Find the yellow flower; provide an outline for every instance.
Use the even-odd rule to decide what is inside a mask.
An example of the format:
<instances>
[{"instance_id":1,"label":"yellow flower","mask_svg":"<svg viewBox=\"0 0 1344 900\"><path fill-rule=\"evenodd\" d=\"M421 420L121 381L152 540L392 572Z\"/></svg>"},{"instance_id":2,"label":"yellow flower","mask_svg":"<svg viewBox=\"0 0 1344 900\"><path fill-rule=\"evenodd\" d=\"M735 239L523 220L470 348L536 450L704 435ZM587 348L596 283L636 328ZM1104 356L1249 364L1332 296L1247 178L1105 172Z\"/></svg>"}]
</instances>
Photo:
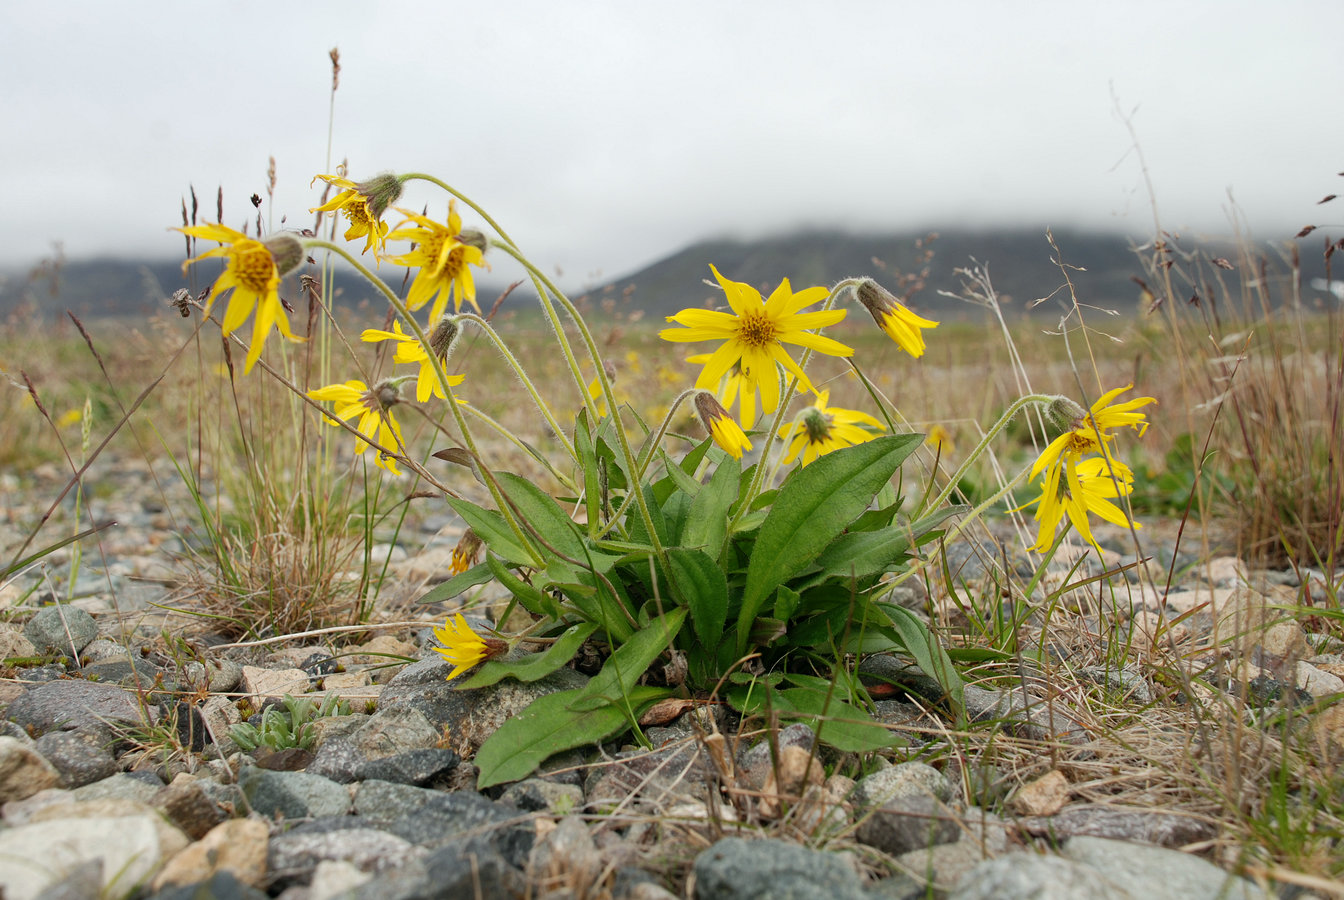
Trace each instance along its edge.
<instances>
[{"instance_id":1,"label":"yellow flower","mask_svg":"<svg viewBox=\"0 0 1344 900\"><path fill-rule=\"evenodd\" d=\"M730 408L740 396L739 420L744 428L750 428L756 423L757 413L755 406L756 394L754 388L749 390L744 383L740 363L735 363L725 375L720 379L716 395L726 408ZM712 354L696 354L685 359L688 363L704 366L710 361Z\"/></svg>"},{"instance_id":2,"label":"yellow flower","mask_svg":"<svg viewBox=\"0 0 1344 900\"><path fill-rule=\"evenodd\" d=\"M485 266L482 246L463 242L461 222L455 200L451 201L447 228L422 215L398 208L407 217L386 240L412 240L418 245L409 253L389 259L393 262L409 267L420 266L420 271L412 284L407 300L410 309L417 310L432 298L436 298L429 321L438 321L456 290L454 311L460 311L463 299L468 300L479 314L474 281L469 265ZM409 222L419 223L419 228L403 228Z\"/></svg>"},{"instance_id":3,"label":"yellow flower","mask_svg":"<svg viewBox=\"0 0 1344 900\"><path fill-rule=\"evenodd\" d=\"M1050 468L1042 483L1042 494L1035 502L1039 504L1035 516L1039 524L1037 542L1030 549L1040 551L1048 550L1052 543L1057 527L1066 515L1076 530L1087 542L1100 549L1089 527L1088 516L1090 512L1114 524L1126 527L1132 525L1127 514L1110 501L1131 494L1133 489L1133 475L1131 470L1121 462L1105 457L1093 457L1070 466Z\"/></svg>"},{"instance_id":4,"label":"yellow flower","mask_svg":"<svg viewBox=\"0 0 1344 900\"><path fill-rule=\"evenodd\" d=\"M864 279L857 288L857 298L869 311L875 321L890 338L915 358L922 356L927 348L921 330L937 327L938 322L920 317L904 305L893 295L871 279Z\"/></svg>"},{"instance_id":5,"label":"yellow flower","mask_svg":"<svg viewBox=\"0 0 1344 900\"><path fill-rule=\"evenodd\" d=\"M446 680L452 680L479 663L504 653L508 647L504 641L494 638L481 638L470 627L461 613L457 613L454 619L446 618L443 626L433 628L433 634L443 646L434 648L446 661L454 666Z\"/></svg>"},{"instance_id":6,"label":"yellow flower","mask_svg":"<svg viewBox=\"0 0 1344 900\"><path fill-rule=\"evenodd\" d=\"M711 265L714 274L724 291L733 313L696 309L686 309L666 319L686 327L659 331L660 338L674 342L725 341L708 358L694 386L701 389L715 389L734 364L740 365L743 414L740 419L748 427L753 424L755 394L759 390L762 412L774 413L780 402L777 365L798 378L800 391L812 391L811 382L782 345L787 342L833 356L852 357L853 348L810 331L832 325L844 319L845 310L801 312L803 308L821 301L829 294L825 287L809 288L794 294L785 278L767 301L750 285L727 280ZM744 414L749 408L753 415Z\"/></svg>"},{"instance_id":7,"label":"yellow flower","mask_svg":"<svg viewBox=\"0 0 1344 900\"><path fill-rule=\"evenodd\" d=\"M192 258L183 263L184 274L189 265L210 257L226 257L226 269L216 280L206 301L204 313L208 316L214 299L232 290L221 331L227 337L245 321L255 307L257 311L244 372L249 372L259 357L271 328L276 326L287 339L297 342L304 340L292 333L278 290L282 274L301 263L303 258L302 244L288 235L280 235L263 243L221 224L208 224L174 229L193 237L215 241L225 245Z\"/></svg>"},{"instance_id":8,"label":"yellow flower","mask_svg":"<svg viewBox=\"0 0 1344 900\"><path fill-rule=\"evenodd\" d=\"M451 555L450 574L456 575L466 571L473 565L483 545L481 540L472 529L466 528L453 550Z\"/></svg>"},{"instance_id":9,"label":"yellow flower","mask_svg":"<svg viewBox=\"0 0 1344 900\"><path fill-rule=\"evenodd\" d=\"M829 392L820 391L814 404L802 412L800 419L780 429L779 435L782 440L792 442L783 460L784 464L790 464L802 453L802 465L806 466L820 456L841 448L865 442L878 435L862 426L883 430L883 426L877 419L863 412L827 407Z\"/></svg>"},{"instance_id":10,"label":"yellow flower","mask_svg":"<svg viewBox=\"0 0 1344 900\"><path fill-rule=\"evenodd\" d=\"M695 395L694 404L704 426L718 446L732 456L740 460L744 451L751 449L752 445L743 431L713 395L707 391L700 391Z\"/></svg>"},{"instance_id":11,"label":"yellow flower","mask_svg":"<svg viewBox=\"0 0 1344 900\"><path fill-rule=\"evenodd\" d=\"M376 443L391 453L401 452L404 445L400 427L390 409L399 402L398 389L391 381L382 381L370 389L361 381L352 380L341 384L334 384L311 391L307 395L315 400L335 402L334 415L340 419L350 419L359 414L357 430L364 440L359 443L356 453L361 454L372 444ZM393 456L379 451L374 462L394 475L400 474ZM328 415L328 423L334 426L340 424Z\"/></svg>"},{"instance_id":12,"label":"yellow flower","mask_svg":"<svg viewBox=\"0 0 1344 900\"><path fill-rule=\"evenodd\" d=\"M1103 457L1110 458L1109 441L1114 440L1108 429L1130 427L1143 434L1148 424L1144 413L1135 410L1157 401L1151 397L1142 397L1111 406L1111 402L1120 394L1132 388L1131 384L1103 394L1087 412L1072 401L1062 398L1050 405L1051 418L1062 419L1067 429L1049 444L1033 466L1030 475L1033 479L1043 470L1069 466L1088 453L1100 453Z\"/></svg>"},{"instance_id":13,"label":"yellow flower","mask_svg":"<svg viewBox=\"0 0 1344 900\"><path fill-rule=\"evenodd\" d=\"M425 403L431 395L446 400L446 396L438 380L430 356L417 338L402 331L400 322L394 322L392 332L376 329L367 329L360 334L363 342L379 342L393 339L397 344L393 358L395 363L419 363L416 398L418 402ZM436 346L436 339L445 328L445 323L455 330L451 320L444 319L429 337L431 346ZM447 375L447 382L450 387L456 387L464 381L465 375ZM445 342L438 342L445 344L443 352L438 355L441 362L446 362L449 339Z\"/></svg>"},{"instance_id":14,"label":"yellow flower","mask_svg":"<svg viewBox=\"0 0 1344 900\"><path fill-rule=\"evenodd\" d=\"M316 175L314 180L321 180L342 190L335 197L322 206L311 208L310 212L342 211L351 225L344 235L345 240L350 241L360 237L367 238L363 254L373 248L376 254L384 250L389 227L381 218L388 206L400 196L402 185L398 179L390 175L381 175L367 182L357 183L341 177L328 175Z\"/></svg>"},{"instance_id":15,"label":"yellow flower","mask_svg":"<svg viewBox=\"0 0 1344 900\"><path fill-rule=\"evenodd\" d=\"M936 424L931 427L926 437L926 443L935 448L944 459L955 452L955 445L950 431L944 426L940 424Z\"/></svg>"}]
</instances>

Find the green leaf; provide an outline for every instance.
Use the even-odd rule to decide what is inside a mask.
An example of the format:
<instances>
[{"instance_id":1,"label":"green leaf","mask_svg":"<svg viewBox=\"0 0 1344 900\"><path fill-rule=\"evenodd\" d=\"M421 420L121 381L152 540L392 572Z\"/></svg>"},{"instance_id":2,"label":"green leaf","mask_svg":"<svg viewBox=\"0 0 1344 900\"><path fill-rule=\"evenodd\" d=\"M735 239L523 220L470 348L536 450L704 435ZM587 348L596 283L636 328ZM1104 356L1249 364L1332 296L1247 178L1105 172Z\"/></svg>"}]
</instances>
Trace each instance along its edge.
<instances>
[{"instance_id":1,"label":"green leaf","mask_svg":"<svg viewBox=\"0 0 1344 900\"><path fill-rule=\"evenodd\" d=\"M951 516L966 511L965 506L951 506L938 511L912 524L900 523L875 531L852 531L842 534L823 551L815 563L822 571L808 578L807 586L831 577L862 579L889 571L905 559L911 545Z\"/></svg>"},{"instance_id":2,"label":"green leaf","mask_svg":"<svg viewBox=\"0 0 1344 900\"><path fill-rule=\"evenodd\" d=\"M458 686L458 690L486 687L508 677L524 682L534 682L563 667L570 661L583 643L597 628L596 623L581 623L570 627L545 650L515 661L490 660L486 662L468 679Z\"/></svg>"},{"instance_id":3,"label":"green leaf","mask_svg":"<svg viewBox=\"0 0 1344 900\"><path fill-rule=\"evenodd\" d=\"M915 660L920 669L939 683L947 693L952 709L961 717L964 707L964 683L946 652L926 625L910 611L893 604L881 603L877 606L885 613L905 644L905 649Z\"/></svg>"},{"instance_id":4,"label":"green leaf","mask_svg":"<svg viewBox=\"0 0 1344 900\"><path fill-rule=\"evenodd\" d=\"M487 552L485 564L494 576L519 602L524 608L535 615L559 619L561 614L555 599L517 576L500 560L493 553Z\"/></svg>"},{"instance_id":5,"label":"green leaf","mask_svg":"<svg viewBox=\"0 0 1344 900\"><path fill-rule=\"evenodd\" d=\"M801 602L801 595L796 591L782 584L777 590L774 611L774 618L786 622L790 622L799 609Z\"/></svg>"},{"instance_id":6,"label":"green leaf","mask_svg":"<svg viewBox=\"0 0 1344 900\"><path fill-rule=\"evenodd\" d=\"M485 563L480 563L437 585L420 598L417 602L423 604L442 602L455 597L473 587L486 583L492 579L492 573L490 569Z\"/></svg>"},{"instance_id":7,"label":"green leaf","mask_svg":"<svg viewBox=\"0 0 1344 900\"><path fill-rule=\"evenodd\" d=\"M667 549L672 577L678 597L689 608L694 630L701 643L708 647L717 646L725 628L728 599L728 590L725 574L712 557L702 550L677 547Z\"/></svg>"},{"instance_id":8,"label":"green leaf","mask_svg":"<svg viewBox=\"0 0 1344 900\"><path fill-rule=\"evenodd\" d=\"M919 435L890 435L830 453L793 472L784 482L759 532L748 570L738 623L739 652L745 653L749 626L770 594L786 579L813 561L847 526L866 511L874 496L889 480L907 456L920 446Z\"/></svg>"},{"instance_id":9,"label":"green leaf","mask_svg":"<svg viewBox=\"0 0 1344 900\"><path fill-rule=\"evenodd\" d=\"M515 508L518 516L540 535L543 540L561 554L572 559L584 559L584 545L576 523L567 515L550 495L530 481L514 473L500 472L495 476L508 499Z\"/></svg>"},{"instance_id":10,"label":"green leaf","mask_svg":"<svg viewBox=\"0 0 1344 900\"><path fill-rule=\"evenodd\" d=\"M739 493L740 461L730 457L719 464L709 482L694 496L687 521L682 531L679 543L686 547L703 547L711 558L718 560L726 534L728 511L736 501Z\"/></svg>"},{"instance_id":11,"label":"green leaf","mask_svg":"<svg viewBox=\"0 0 1344 900\"><path fill-rule=\"evenodd\" d=\"M580 692L573 704L576 708L587 709L614 701L618 698L627 696L657 657L672 645L685 620L688 610L680 606L638 630L611 654L601 670Z\"/></svg>"},{"instance_id":12,"label":"green leaf","mask_svg":"<svg viewBox=\"0 0 1344 900\"><path fill-rule=\"evenodd\" d=\"M447 502L489 548L506 561L519 565L533 565L536 561L533 555L518 542L517 536L498 512L484 509L461 498L448 497Z\"/></svg>"},{"instance_id":13,"label":"green leaf","mask_svg":"<svg viewBox=\"0 0 1344 900\"><path fill-rule=\"evenodd\" d=\"M562 751L606 740L632 725L631 714L637 718L647 707L671 694L669 689L640 686L625 693L630 706L609 703L582 710L573 709L574 700L587 689L562 691L537 698L519 715L508 720L483 743L473 761L479 770L477 785L482 788L525 778L550 756Z\"/></svg>"}]
</instances>

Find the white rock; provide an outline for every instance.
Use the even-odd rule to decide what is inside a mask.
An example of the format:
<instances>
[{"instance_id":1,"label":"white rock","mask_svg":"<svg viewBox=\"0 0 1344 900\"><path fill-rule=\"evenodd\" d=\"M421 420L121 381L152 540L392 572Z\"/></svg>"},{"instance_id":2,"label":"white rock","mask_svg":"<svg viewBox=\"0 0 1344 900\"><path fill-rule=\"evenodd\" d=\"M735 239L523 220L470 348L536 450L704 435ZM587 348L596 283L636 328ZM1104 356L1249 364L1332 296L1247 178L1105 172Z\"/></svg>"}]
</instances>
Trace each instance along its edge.
<instances>
[{"instance_id":1,"label":"white rock","mask_svg":"<svg viewBox=\"0 0 1344 900\"><path fill-rule=\"evenodd\" d=\"M189 841L178 831L175 839L164 840L165 829L151 817L142 815L107 819L59 819L20 826L0 833L0 887L6 900L34 900L44 888L58 881L83 864L96 860L101 861L103 877L102 895L108 897L125 896L152 877L167 858L183 849Z\"/></svg>"},{"instance_id":2,"label":"white rock","mask_svg":"<svg viewBox=\"0 0 1344 900\"><path fill-rule=\"evenodd\" d=\"M1305 662L1299 661L1296 668L1295 682L1298 687L1307 691L1315 698L1320 698L1325 696L1344 692L1344 679L1321 670L1315 666Z\"/></svg>"},{"instance_id":3,"label":"white rock","mask_svg":"<svg viewBox=\"0 0 1344 900\"><path fill-rule=\"evenodd\" d=\"M309 686L309 675L301 669L271 669L244 665L240 690L249 695L255 702L269 698L280 698L287 694L295 696L308 692Z\"/></svg>"}]
</instances>

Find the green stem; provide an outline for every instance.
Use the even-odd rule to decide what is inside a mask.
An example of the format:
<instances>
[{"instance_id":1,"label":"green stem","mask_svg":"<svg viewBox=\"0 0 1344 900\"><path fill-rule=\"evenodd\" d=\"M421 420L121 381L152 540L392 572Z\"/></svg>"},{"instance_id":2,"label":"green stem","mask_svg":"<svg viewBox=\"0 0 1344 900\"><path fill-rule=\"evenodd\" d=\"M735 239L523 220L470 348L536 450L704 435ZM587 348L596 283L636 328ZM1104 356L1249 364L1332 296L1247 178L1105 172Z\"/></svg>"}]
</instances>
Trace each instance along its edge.
<instances>
[{"instance_id":1,"label":"green stem","mask_svg":"<svg viewBox=\"0 0 1344 900\"><path fill-rule=\"evenodd\" d=\"M498 334L486 320L472 313L458 314L458 321L470 321L484 331L506 362L513 370L523 384L540 412L568 455L576 462L578 461L575 449L568 440L565 432L515 356ZM516 444L517 439L509 435Z\"/></svg>"},{"instance_id":2,"label":"green stem","mask_svg":"<svg viewBox=\"0 0 1344 900\"><path fill-rule=\"evenodd\" d=\"M987 432L976 447L952 476L944 490L924 509L936 509L944 503L953 492L976 459L984 452L995 438L1018 413L1030 403L1039 403L1048 404L1058 399L1057 395L1029 394L1015 400ZM1006 492L1005 488L995 495L995 501ZM1015 483L1017 479L1009 484Z\"/></svg>"},{"instance_id":3,"label":"green stem","mask_svg":"<svg viewBox=\"0 0 1344 900\"><path fill-rule=\"evenodd\" d=\"M619 412L619 404L602 362L601 355L586 323L577 309L562 291L513 246L492 239L491 243L513 257L544 285L546 291L539 291L543 304L553 313L553 309L545 297L547 291L554 295L567 312L582 338L596 369L596 376L610 411L619 445L629 471L635 471L637 463ZM638 485L632 485L631 490L639 507L651 543L660 561L667 565L666 551L657 535L647 501ZM555 321L556 332L571 362L576 381L594 422L599 418L592 408L591 400L573 358L559 322Z\"/></svg>"},{"instance_id":4,"label":"green stem","mask_svg":"<svg viewBox=\"0 0 1344 900\"><path fill-rule=\"evenodd\" d=\"M647 446L647 452L638 460L631 479L635 484L641 484L644 473L651 461L668 429L676 411L682 403L697 393L695 388L684 391L675 398ZM600 539L610 532L622 519L634 499L635 490L630 489L606 526L597 535L595 539Z\"/></svg>"},{"instance_id":5,"label":"green stem","mask_svg":"<svg viewBox=\"0 0 1344 900\"><path fill-rule=\"evenodd\" d=\"M480 456L467 422L460 409L448 380L442 361L432 349L428 337L400 298L381 279L362 264L343 247L328 241L311 239L305 241L305 246L325 249L340 255L349 263L372 285L382 293L417 339L425 350L440 386L461 432L463 441L473 458L479 460ZM517 521L509 504L493 479L486 478L485 482L499 511L523 546L530 551L537 566L543 565L543 561L533 548L524 531Z\"/></svg>"}]
</instances>

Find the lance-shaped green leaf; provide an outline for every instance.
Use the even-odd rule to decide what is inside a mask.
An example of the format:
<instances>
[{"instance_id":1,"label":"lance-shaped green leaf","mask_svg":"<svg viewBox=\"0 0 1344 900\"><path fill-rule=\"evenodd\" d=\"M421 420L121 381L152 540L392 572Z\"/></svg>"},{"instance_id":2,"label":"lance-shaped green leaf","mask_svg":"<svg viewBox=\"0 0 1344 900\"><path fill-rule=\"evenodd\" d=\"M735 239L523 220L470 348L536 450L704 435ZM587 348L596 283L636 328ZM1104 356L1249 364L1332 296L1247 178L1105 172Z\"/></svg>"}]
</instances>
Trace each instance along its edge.
<instances>
[{"instance_id":1,"label":"lance-shaped green leaf","mask_svg":"<svg viewBox=\"0 0 1344 900\"><path fill-rule=\"evenodd\" d=\"M424 604L441 602L454 598L470 588L491 581L492 571L486 563L480 563L466 570L435 586L416 602Z\"/></svg>"},{"instance_id":2,"label":"lance-shaped green leaf","mask_svg":"<svg viewBox=\"0 0 1344 900\"><path fill-rule=\"evenodd\" d=\"M563 667L572 659L582 644L597 628L596 623L580 623L569 628L544 651L528 655L522 659L509 661L491 660L483 663L471 677L458 686L459 690L486 687L508 677L524 682L534 682Z\"/></svg>"},{"instance_id":3,"label":"lance-shaped green leaf","mask_svg":"<svg viewBox=\"0 0 1344 900\"><path fill-rule=\"evenodd\" d=\"M676 592L682 601L689 609L696 636L706 647L715 647L721 639L726 621L728 594L726 576L713 558L703 550L677 547L667 550Z\"/></svg>"},{"instance_id":4,"label":"lance-shaped green leaf","mask_svg":"<svg viewBox=\"0 0 1344 900\"><path fill-rule=\"evenodd\" d=\"M825 690L803 687L780 690L768 689L762 691L758 684L753 691L741 686L732 688L728 693L729 704L742 713L762 714L768 709L783 722L804 722L810 725L821 741L841 750L859 752L881 749L904 742L901 738L874 720L866 711L840 699L840 691L829 693ZM772 691L767 702L766 691Z\"/></svg>"},{"instance_id":5,"label":"lance-shaped green leaf","mask_svg":"<svg viewBox=\"0 0 1344 900\"><path fill-rule=\"evenodd\" d=\"M913 544L952 515L966 511L966 506L944 508L912 524L897 524L875 531L852 531L839 535L816 559L817 572L806 576L801 584L793 584L797 589L804 590L829 578L849 578L862 579L886 572L906 558Z\"/></svg>"},{"instance_id":6,"label":"lance-shaped green leaf","mask_svg":"<svg viewBox=\"0 0 1344 900\"><path fill-rule=\"evenodd\" d=\"M750 562L738 622L739 652L745 652L749 627L772 592L789 577L809 564L853 521L862 514L906 458L921 444L919 435L891 435L833 452L793 472L782 485L771 509L760 528Z\"/></svg>"},{"instance_id":7,"label":"lance-shaped green leaf","mask_svg":"<svg viewBox=\"0 0 1344 900\"><path fill-rule=\"evenodd\" d=\"M602 669L575 697L573 705L578 709L589 709L615 701L629 693L664 649L670 648L687 616L686 607L678 607L641 628L616 649L604 664Z\"/></svg>"},{"instance_id":8,"label":"lance-shaped green leaf","mask_svg":"<svg viewBox=\"0 0 1344 900\"><path fill-rule=\"evenodd\" d=\"M730 457L719 464L709 482L695 495L679 541L684 547L703 547L712 559L718 559L726 533L728 512L738 497L740 473L740 464L738 460Z\"/></svg>"},{"instance_id":9,"label":"lance-shaped green leaf","mask_svg":"<svg viewBox=\"0 0 1344 900\"><path fill-rule=\"evenodd\" d=\"M926 625L910 611L894 604L881 603L877 606L886 614L905 645L905 649L915 660L920 669L939 682L947 693L950 705L959 718L964 714L964 683L946 652Z\"/></svg>"},{"instance_id":10,"label":"lance-shaped green leaf","mask_svg":"<svg viewBox=\"0 0 1344 900\"><path fill-rule=\"evenodd\" d=\"M501 472L495 476L504 492L522 520L540 535L539 542L543 541L559 553L572 559L583 559L584 549L577 525L563 510L550 495L525 478L513 473Z\"/></svg>"},{"instance_id":11,"label":"lance-shaped green leaf","mask_svg":"<svg viewBox=\"0 0 1344 900\"><path fill-rule=\"evenodd\" d=\"M525 778L551 755L566 750L603 741L629 728L641 713L655 702L670 695L671 690L637 685L620 702L603 704L583 710L572 708L576 698L584 689L563 691L538 697L519 715L508 720L483 743L473 761L479 770L477 785L482 788Z\"/></svg>"},{"instance_id":12,"label":"lance-shaped green leaf","mask_svg":"<svg viewBox=\"0 0 1344 900\"><path fill-rule=\"evenodd\" d=\"M491 553L487 553L486 565L495 578L513 595L524 608L535 615L559 619L560 615L559 607L555 599L517 576L500 560Z\"/></svg>"}]
</instances>

